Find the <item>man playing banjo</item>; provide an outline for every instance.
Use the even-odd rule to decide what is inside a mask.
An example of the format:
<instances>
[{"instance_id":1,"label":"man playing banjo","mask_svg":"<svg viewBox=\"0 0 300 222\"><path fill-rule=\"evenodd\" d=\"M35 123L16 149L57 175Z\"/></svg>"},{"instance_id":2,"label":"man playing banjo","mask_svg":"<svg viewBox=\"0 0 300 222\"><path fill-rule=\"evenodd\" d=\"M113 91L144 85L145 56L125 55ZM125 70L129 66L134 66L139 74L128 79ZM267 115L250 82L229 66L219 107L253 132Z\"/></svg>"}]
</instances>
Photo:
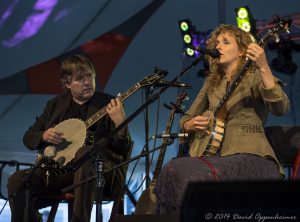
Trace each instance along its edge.
<instances>
[{"instance_id":1,"label":"man playing banjo","mask_svg":"<svg viewBox=\"0 0 300 222\"><path fill-rule=\"evenodd\" d=\"M77 158L91 149L101 138L105 137L123 122L125 118L124 110L120 100L109 95L95 91L95 80L96 74L92 63L86 57L79 55L73 55L66 58L61 65L61 81L66 90L64 94L58 96L50 100L47 104L43 112L26 132L23 139L25 146L32 150L38 150L39 155L44 155L50 157L60 154L60 150L54 150L59 145L68 140L68 134L74 134L72 130L76 132L76 138L84 138L82 144L71 143L77 150L74 154L74 147L64 150ZM88 177L95 175L94 163L94 159L89 159L75 172L67 172L63 175L47 174L45 170L41 167L37 168L33 174L31 170L21 170L14 173L8 180L8 192L13 222L19 222L25 220L32 222L38 221L38 209L45 207L49 204L42 201L44 196L48 196L61 194L61 189L73 184L76 184ZM109 141L107 147L101 147L104 152L100 155L103 157L104 169L109 169L115 165L123 162L127 155L131 144L129 133L127 128L123 128ZM94 198L94 194L96 185L95 180L78 187L74 190L75 199L72 217L72 221L79 221L84 222L90 221L90 217ZM104 194L105 197L116 197L124 184L125 174L125 168L120 168L104 175L105 179ZM94 114L103 107L108 115L106 115L86 130L84 129L85 135L80 135L72 124L64 131L56 127L62 123L74 120L85 126L85 120ZM28 211L24 213L24 207L26 204L26 189L29 188ZM30 177L25 183L24 178L31 173ZM51 151L49 155L49 147L53 149ZM63 156L64 161L59 164L66 164ZM23 217L27 214L27 218Z\"/></svg>"}]
</instances>

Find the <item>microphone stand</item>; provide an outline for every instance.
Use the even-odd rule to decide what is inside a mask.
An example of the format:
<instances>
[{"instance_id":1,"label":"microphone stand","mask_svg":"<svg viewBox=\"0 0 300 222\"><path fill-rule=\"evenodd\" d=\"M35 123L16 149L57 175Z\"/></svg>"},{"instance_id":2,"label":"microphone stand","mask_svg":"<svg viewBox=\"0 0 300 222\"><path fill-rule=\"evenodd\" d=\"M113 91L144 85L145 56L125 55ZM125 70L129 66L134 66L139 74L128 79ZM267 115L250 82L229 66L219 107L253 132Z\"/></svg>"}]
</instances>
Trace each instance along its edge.
<instances>
[{"instance_id":1,"label":"microphone stand","mask_svg":"<svg viewBox=\"0 0 300 222\"><path fill-rule=\"evenodd\" d=\"M99 222L99 221L102 222L103 221L102 206L103 191L105 183L105 180L103 176L103 159L99 156L101 155L97 155L96 158L95 162L95 166L96 176L95 175L96 181L96 189L95 193L96 211L96 221Z\"/></svg>"},{"instance_id":2,"label":"microphone stand","mask_svg":"<svg viewBox=\"0 0 300 222\"><path fill-rule=\"evenodd\" d=\"M148 152L149 150L149 112L148 105L145 109L145 152ZM148 170L150 167L149 155L146 155L145 158L145 168L146 176L145 174L146 181L145 179L146 186L147 188L150 182L149 174L146 172L149 172L149 170ZM145 95L146 101L149 99L152 89L151 85L150 87L146 87L145 91Z\"/></svg>"},{"instance_id":3,"label":"microphone stand","mask_svg":"<svg viewBox=\"0 0 300 222\"><path fill-rule=\"evenodd\" d=\"M103 174L106 174L112 171L130 163L140 158L148 155L151 153L161 149L164 145L161 145L157 147L147 151L146 153L145 151L138 155L132 158L117 165L103 172ZM82 185L83 184L87 183L95 179L97 180L97 174L96 176L92 176L84 180L77 184L71 185L63 189L62 188L62 193L67 193L71 191L77 187ZM167 145L169 145L173 144L173 140L170 140ZM97 219L96 221L98 221Z\"/></svg>"},{"instance_id":4,"label":"microphone stand","mask_svg":"<svg viewBox=\"0 0 300 222\"><path fill-rule=\"evenodd\" d=\"M147 107L159 98L160 95L169 88L180 78L188 71L194 66L198 64L201 58L200 56L199 58L195 59L189 66L184 69L171 81L163 87L162 87L158 93L156 93L149 97L147 101L143 104L133 113L126 119L107 136L100 139L100 141L96 144L92 150L88 152L83 155L70 166L70 167L73 171L74 172L84 163L92 157L96 155L100 155L101 151L101 148L105 147L108 143L108 141L122 129L126 126L140 113ZM61 192L66 192L64 188ZM98 218L101 218L101 215L98 215ZM79 184L81 184L88 182L87 181L84 182ZM145 151L145 155L149 155L146 153ZM66 189L69 190L71 189ZM98 211L97 214L99 213Z\"/></svg>"}]
</instances>

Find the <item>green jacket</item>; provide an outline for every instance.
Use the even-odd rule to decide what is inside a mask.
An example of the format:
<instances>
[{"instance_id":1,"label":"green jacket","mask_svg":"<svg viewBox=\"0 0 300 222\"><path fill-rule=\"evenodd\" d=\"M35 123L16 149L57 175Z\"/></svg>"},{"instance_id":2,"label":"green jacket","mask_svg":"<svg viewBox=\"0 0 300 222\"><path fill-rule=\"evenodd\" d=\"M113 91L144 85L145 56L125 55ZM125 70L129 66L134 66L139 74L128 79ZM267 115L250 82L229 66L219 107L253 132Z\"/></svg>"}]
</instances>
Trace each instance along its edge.
<instances>
[{"instance_id":1,"label":"green jacket","mask_svg":"<svg viewBox=\"0 0 300 222\"><path fill-rule=\"evenodd\" d=\"M221 156L230 155L240 153L248 153L274 159L279 165L281 173L283 172L273 150L266 137L264 132L264 128L269 112L275 115L283 115L289 110L290 104L288 98L282 89L282 83L276 78L276 86L271 89L264 88L260 72L256 71L247 73L228 101L225 106L227 112L227 116L225 124L225 132L221 149ZM219 85L212 90L208 90L210 80L208 76L192 105L180 120L180 125L183 130L183 123L196 116L201 115L206 111L215 109L226 90L227 80L224 76ZM203 138L204 132L198 132L190 136L190 156L201 156L206 148L206 140Z\"/></svg>"}]
</instances>

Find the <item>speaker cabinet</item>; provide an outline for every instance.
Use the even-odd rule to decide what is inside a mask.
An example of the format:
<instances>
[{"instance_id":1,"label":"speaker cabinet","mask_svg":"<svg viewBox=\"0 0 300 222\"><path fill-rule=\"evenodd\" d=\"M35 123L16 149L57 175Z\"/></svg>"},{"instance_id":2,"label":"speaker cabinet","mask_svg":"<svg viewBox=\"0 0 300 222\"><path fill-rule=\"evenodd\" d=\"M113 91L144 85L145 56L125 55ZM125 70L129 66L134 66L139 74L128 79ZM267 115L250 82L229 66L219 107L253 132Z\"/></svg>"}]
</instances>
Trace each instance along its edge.
<instances>
[{"instance_id":1,"label":"speaker cabinet","mask_svg":"<svg viewBox=\"0 0 300 222\"><path fill-rule=\"evenodd\" d=\"M253 181L249 182L233 182L193 183L189 184L183 202L180 215L180 221L186 222L207 221L281 221L298 221L300 218L300 206L299 202L300 196L300 181Z\"/></svg>"},{"instance_id":2,"label":"speaker cabinet","mask_svg":"<svg viewBox=\"0 0 300 222\"><path fill-rule=\"evenodd\" d=\"M178 222L179 220L178 216L172 215L117 215L115 222Z\"/></svg>"}]
</instances>

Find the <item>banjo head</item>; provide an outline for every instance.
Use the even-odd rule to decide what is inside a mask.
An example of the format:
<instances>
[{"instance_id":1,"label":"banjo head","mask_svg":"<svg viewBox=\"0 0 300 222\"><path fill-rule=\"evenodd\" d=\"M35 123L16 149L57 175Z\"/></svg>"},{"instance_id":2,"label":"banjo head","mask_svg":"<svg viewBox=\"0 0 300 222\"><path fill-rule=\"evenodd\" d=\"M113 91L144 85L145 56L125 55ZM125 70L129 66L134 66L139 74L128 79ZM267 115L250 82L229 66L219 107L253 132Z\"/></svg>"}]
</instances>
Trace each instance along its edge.
<instances>
[{"instance_id":1,"label":"banjo head","mask_svg":"<svg viewBox=\"0 0 300 222\"><path fill-rule=\"evenodd\" d=\"M56 129L63 132L64 136L64 140L62 143L55 146L57 154L52 158L56 161L61 165L65 165L73 159L74 159L76 153L84 144L86 136L87 130L85 123L82 120L78 119L69 119L60 123L54 127Z\"/></svg>"}]
</instances>

